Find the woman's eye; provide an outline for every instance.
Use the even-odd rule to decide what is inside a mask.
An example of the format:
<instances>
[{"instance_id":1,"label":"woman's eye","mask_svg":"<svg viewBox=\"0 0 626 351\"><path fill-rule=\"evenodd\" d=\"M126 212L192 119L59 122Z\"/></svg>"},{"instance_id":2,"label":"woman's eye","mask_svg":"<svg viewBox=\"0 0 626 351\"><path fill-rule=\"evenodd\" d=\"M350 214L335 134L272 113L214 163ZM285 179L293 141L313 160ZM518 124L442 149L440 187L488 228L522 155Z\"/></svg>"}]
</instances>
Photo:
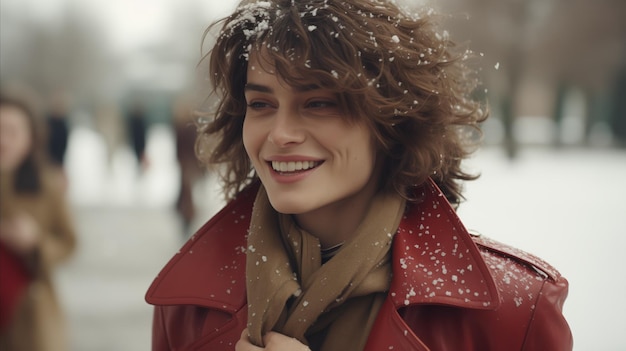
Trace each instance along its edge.
<instances>
[{"instance_id":1,"label":"woman's eye","mask_svg":"<svg viewBox=\"0 0 626 351\"><path fill-rule=\"evenodd\" d=\"M260 109L265 108L269 106L267 103L259 101L253 101L249 103L246 105L250 108L255 109Z\"/></svg>"},{"instance_id":2,"label":"woman's eye","mask_svg":"<svg viewBox=\"0 0 626 351\"><path fill-rule=\"evenodd\" d=\"M333 101L329 101L321 100L319 101L312 101L307 104L307 107L312 108L333 108L337 106L337 105L338 104Z\"/></svg>"}]
</instances>

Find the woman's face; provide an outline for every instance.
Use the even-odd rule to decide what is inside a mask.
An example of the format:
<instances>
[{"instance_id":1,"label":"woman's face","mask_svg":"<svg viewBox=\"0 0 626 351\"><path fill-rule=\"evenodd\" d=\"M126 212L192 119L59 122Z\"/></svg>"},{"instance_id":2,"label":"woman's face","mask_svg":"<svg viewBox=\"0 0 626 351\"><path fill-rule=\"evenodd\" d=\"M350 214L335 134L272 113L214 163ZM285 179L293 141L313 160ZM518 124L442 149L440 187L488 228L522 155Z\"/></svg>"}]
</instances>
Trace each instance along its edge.
<instances>
[{"instance_id":1,"label":"woman's face","mask_svg":"<svg viewBox=\"0 0 626 351\"><path fill-rule=\"evenodd\" d=\"M32 142L31 127L28 117L24 111L17 107L9 105L0 106L0 171L15 171L27 156L31 150Z\"/></svg>"},{"instance_id":2,"label":"woman's face","mask_svg":"<svg viewBox=\"0 0 626 351\"><path fill-rule=\"evenodd\" d=\"M243 126L243 142L248 155L267 192L272 206L279 212L289 214L303 214L337 204L349 205L351 199L357 199L364 194L373 194L378 183L375 169L376 153L373 136L364 122L351 122L339 106L335 94L327 90L314 87L300 89L289 86L273 73L273 68L265 62L260 66L258 55L252 55L248 66L245 96L248 105Z\"/></svg>"}]
</instances>

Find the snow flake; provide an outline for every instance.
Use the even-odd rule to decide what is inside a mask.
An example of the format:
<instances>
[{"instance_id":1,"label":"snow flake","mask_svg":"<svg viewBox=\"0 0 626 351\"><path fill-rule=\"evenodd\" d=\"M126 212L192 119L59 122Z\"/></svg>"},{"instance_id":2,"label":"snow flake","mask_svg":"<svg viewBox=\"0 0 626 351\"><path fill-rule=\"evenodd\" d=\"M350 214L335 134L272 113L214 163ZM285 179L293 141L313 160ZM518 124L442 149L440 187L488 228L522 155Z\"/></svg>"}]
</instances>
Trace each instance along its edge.
<instances>
[{"instance_id":1,"label":"snow flake","mask_svg":"<svg viewBox=\"0 0 626 351\"><path fill-rule=\"evenodd\" d=\"M401 258L400 260L401 268L403 269L407 269L408 267L406 263L406 259L405 258Z\"/></svg>"}]
</instances>

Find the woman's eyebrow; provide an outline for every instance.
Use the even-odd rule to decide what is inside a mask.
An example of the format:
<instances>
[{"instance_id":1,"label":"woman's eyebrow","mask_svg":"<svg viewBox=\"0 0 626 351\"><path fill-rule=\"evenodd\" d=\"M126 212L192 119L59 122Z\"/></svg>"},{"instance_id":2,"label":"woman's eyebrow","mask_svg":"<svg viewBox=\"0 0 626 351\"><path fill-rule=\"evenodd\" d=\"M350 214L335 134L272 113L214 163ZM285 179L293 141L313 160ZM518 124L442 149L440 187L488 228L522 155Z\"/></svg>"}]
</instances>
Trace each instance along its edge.
<instances>
[{"instance_id":1,"label":"woman's eyebrow","mask_svg":"<svg viewBox=\"0 0 626 351\"><path fill-rule=\"evenodd\" d=\"M244 91L254 91L264 93L273 93L273 89L270 87L258 84L252 83L246 83L245 88L244 86ZM306 92L321 89L319 85L315 84L308 84L310 85L305 85L294 87L293 90L300 92Z\"/></svg>"},{"instance_id":2,"label":"woman's eyebrow","mask_svg":"<svg viewBox=\"0 0 626 351\"><path fill-rule=\"evenodd\" d=\"M309 85L304 85L295 87L294 90L298 91L299 92L306 92L316 90L320 90L321 88L319 85L315 84L307 84Z\"/></svg>"},{"instance_id":3,"label":"woman's eyebrow","mask_svg":"<svg viewBox=\"0 0 626 351\"><path fill-rule=\"evenodd\" d=\"M251 83L247 83L245 86L244 91L253 91L265 93L273 93L273 90L269 87L257 84Z\"/></svg>"}]
</instances>

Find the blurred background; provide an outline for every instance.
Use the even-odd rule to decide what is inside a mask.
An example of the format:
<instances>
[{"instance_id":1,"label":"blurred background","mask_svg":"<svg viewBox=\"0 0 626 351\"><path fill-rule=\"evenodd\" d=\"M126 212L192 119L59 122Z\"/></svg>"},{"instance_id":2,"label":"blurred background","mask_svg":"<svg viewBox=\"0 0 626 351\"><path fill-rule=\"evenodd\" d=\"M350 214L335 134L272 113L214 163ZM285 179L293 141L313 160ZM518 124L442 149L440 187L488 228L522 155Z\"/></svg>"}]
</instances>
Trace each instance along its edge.
<instances>
[{"instance_id":1,"label":"blurred background","mask_svg":"<svg viewBox=\"0 0 626 351\"><path fill-rule=\"evenodd\" d=\"M223 17L235 8L234 0L0 0L0 84L27 87L39 96L45 115L60 115L68 132L61 162L67 176L69 197L79 235L78 253L56 273L60 294L70 325L72 350L149 350L151 310L142 297L155 275L188 236L224 204L212 171L194 170L189 161L189 127L176 119L185 113L198 82L204 79L196 70L203 32L213 20ZM574 332L575 350L623 350L626 307L624 300L626 256L622 252L626 231L623 200L626 196L626 0L441 0L427 4L448 15L442 19L452 38L474 50L492 113L484 128L484 145L467 164L483 177L465 187L468 201L458 210L467 226L493 238L538 254L559 268L572 284L564 310Z\"/></svg>"}]
</instances>

